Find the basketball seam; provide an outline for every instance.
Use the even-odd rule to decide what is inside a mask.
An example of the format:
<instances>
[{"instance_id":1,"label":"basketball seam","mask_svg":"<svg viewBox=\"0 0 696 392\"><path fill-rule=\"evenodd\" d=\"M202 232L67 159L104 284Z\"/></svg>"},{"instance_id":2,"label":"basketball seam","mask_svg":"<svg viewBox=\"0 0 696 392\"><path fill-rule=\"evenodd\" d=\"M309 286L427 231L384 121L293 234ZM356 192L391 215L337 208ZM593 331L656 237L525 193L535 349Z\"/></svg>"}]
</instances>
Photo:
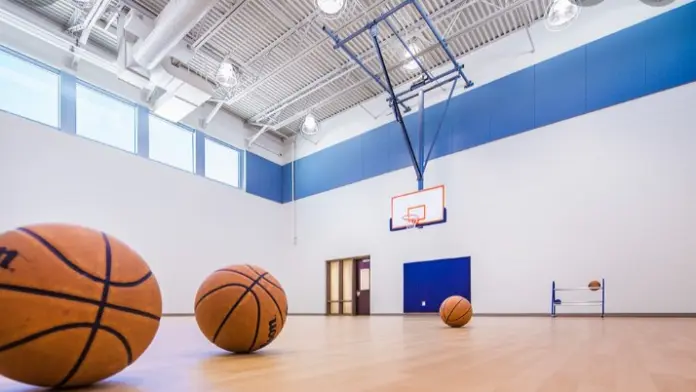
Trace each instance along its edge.
<instances>
[{"instance_id":1,"label":"basketball seam","mask_svg":"<svg viewBox=\"0 0 696 392\"><path fill-rule=\"evenodd\" d=\"M0 352L6 351L18 347L54 333L75 329L86 328L92 328L93 324L91 323L73 323L56 326L19 339L0 347ZM132 361L132 351L127 341L124 336L114 329L100 324L99 329L112 334L116 337L123 343L129 362Z\"/></svg>"},{"instance_id":2,"label":"basketball seam","mask_svg":"<svg viewBox=\"0 0 696 392\"><path fill-rule=\"evenodd\" d=\"M280 314L282 324L284 327L285 319L283 316L283 312L272 294L268 290L267 288L262 285L257 286L261 288L267 293L274 303ZM282 288L275 284L271 281L266 278L267 273L261 274L257 271L250 265L245 265L260 276L258 277L262 277L264 281L269 282L273 286L277 288L285 294ZM215 272L232 272L238 274L247 278L253 281L253 278L239 271L234 270L230 269L222 269Z\"/></svg>"},{"instance_id":3,"label":"basketball seam","mask_svg":"<svg viewBox=\"0 0 696 392\"><path fill-rule=\"evenodd\" d=\"M62 262L74 271L83 276L95 282L102 283L106 283L105 279L102 279L82 269L68 258L47 240L35 232L26 228L21 227L15 230L29 236L41 244ZM110 282L109 285L116 287L134 287L143 283L152 276L152 272L148 271L142 278L129 282Z\"/></svg>"},{"instance_id":4,"label":"basketball seam","mask_svg":"<svg viewBox=\"0 0 696 392\"><path fill-rule=\"evenodd\" d=\"M267 273L261 274L252 267L250 265L246 265L246 267L250 268L253 272L257 273L262 279L281 291L284 295L285 294L284 290L279 286L266 278ZM267 292L275 304L280 313L281 317L281 321L284 326L285 320L283 316L283 312L280 308L275 299L265 287L261 285L258 285ZM235 273L239 275L243 276L253 281L255 279L239 271L234 270L230 269L221 269L215 272L228 272Z\"/></svg>"},{"instance_id":5,"label":"basketball seam","mask_svg":"<svg viewBox=\"0 0 696 392\"><path fill-rule=\"evenodd\" d=\"M95 305L99 305L99 301L70 294L40 289L29 287L4 284L0 284L0 290L3 290L28 294L43 296L51 298L62 299L75 302ZM160 317L150 313L136 309L118 305L108 303L104 306L107 308L156 320L160 320Z\"/></svg>"},{"instance_id":6,"label":"basketball seam","mask_svg":"<svg viewBox=\"0 0 696 392\"><path fill-rule=\"evenodd\" d=\"M247 352L251 352L255 345L258 338L259 328L260 330L261 312L261 308L259 299L256 293L252 290L250 290L250 292L253 296L255 299L257 307L257 319L254 336L251 344L249 350L248 348Z\"/></svg>"},{"instance_id":7,"label":"basketball seam","mask_svg":"<svg viewBox=\"0 0 696 392\"><path fill-rule=\"evenodd\" d=\"M273 295L263 286L259 285L269 297L273 302L275 304L276 308L280 314L281 320L282 323L281 328L283 327L285 323L285 319L283 316L283 312L280 307Z\"/></svg>"},{"instance_id":8,"label":"basketball seam","mask_svg":"<svg viewBox=\"0 0 696 392\"><path fill-rule=\"evenodd\" d=\"M250 286L248 286L246 290L242 293L238 299L228 312L219 326L213 338L213 342L216 341L219 334L227 321L233 312L245 297L247 293L249 293L254 286L258 284L258 282L264 277L260 275L260 277L253 281Z\"/></svg>"},{"instance_id":9,"label":"basketball seam","mask_svg":"<svg viewBox=\"0 0 696 392\"><path fill-rule=\"evenodd\" d=\"M112 270L112 257L111 246L106 234L102 233L102 237L104 241L105 249L105 277L103 285L102 295L99 303L99 307L89 335L81 353L76 362L63 380L58 383L55 387L61 387L68 383L72 377L76 374L81 366L84 362L93 344L100 326L104 311L107 301L110 288L110 282Z\"/></svg>"},{"instance_id":10,"label":"basketball seam","mask_svg":"<svg viewBox=\"0 0 696 392\"><path fill-rule=\"evenodd\" d=\"M445 323L449 322L449 318L452 314L453 312L456 308L463 300L463 298L461 298L454 306L450 311L445 320Z\"/></svg>"},{"instance_id":11,"label":"basketball seam","mask_svg":"<svg viewBox=\"0 0 696 392\"><path fill-rule=\"evenodd\" d=\"M242 287L244 288L248 287L244 285L239 283L229 283L231 284L226 284L215 288L209 291L205 294L198 300L194 306L194 310L198 308L204 299L216 292L225 288L232 287Z\"/></svg>"},{"instance_id":12,"label":"basketball seam","mask_svg":"<svg viewBox=\"0 0 696 392\"><path fill-rule=\"evenodd\" d=\"M266 277L265 278L265 273L264 276L263 280L269 283L280 290L284 293L284 292L283 288L279 285L273 282ZM261 276L262 274L255 269L250 265L247 264L246 266L258 275Z\"/></svg>"},{"instance_id":13,"label":"basketball seam","mask_svg":"<svg viewBox=\"0 0 696 392\"><path fill-rule=\"evenodd\" d=\"M451 321L451 322L455 322L463 318L467 315L472 312L472 308L471 308L461 316L456 319L452 320Z\"/></svg>"}]
</instances>

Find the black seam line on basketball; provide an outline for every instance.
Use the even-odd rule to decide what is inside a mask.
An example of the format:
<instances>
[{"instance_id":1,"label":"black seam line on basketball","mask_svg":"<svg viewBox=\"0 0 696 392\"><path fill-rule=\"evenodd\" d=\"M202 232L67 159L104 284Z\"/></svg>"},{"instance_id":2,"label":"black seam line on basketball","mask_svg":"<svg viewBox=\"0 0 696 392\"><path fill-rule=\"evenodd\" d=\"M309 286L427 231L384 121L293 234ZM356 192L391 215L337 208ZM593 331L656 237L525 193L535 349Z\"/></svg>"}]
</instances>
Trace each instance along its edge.
<instances>
[{"instance_id":1,"label":"black seam line on basketball","mask_svg":"<svg viewBox=\"0 0 696 392\"><path fill-rule=\"evenodd\" d=\"M251 344L247 352L251 352L255 345L258 338L259 329L260 329L261 314L261 310L259 298L253 290L250 290L250 292L253 296L255 299L257 307L257 319L254 336Z\"/></svg>"},{"instance_id":2,"label":"black seam line on basketball","mask_svg":"<svg viewBox=\"0 0 696 392\"><path fill-rule=\"evenodd\" d=\"M0 347L0 352L6 351L18 347L54 333L76 329L89 328L93 327L93 323L71 323L57 326L41 331L1 346ZM125 337L113 328L102 325L98 328L113 335L123 343L130 363L132 360L132 352Z\"/></svg>"},{"instance_id":3,"label":"black seam line on basketball","mask_svg":"<svg viewBox=\"0 0 696 392\"><path fill-rule=\"evenodd\" d=\"M225 288L232 287L241 287L246 289L247 286L244 285L239 283L229 283L231 284L226 284L215 288L211 290L202 296L196 303L194 307L194 311L199 306L201 302L209 296L216 292Z\"/></svg>"},{"instance_id":4,"label":"black seam line on basketball","mask_svg":"<svg viewBox=\"0 0 696 392\"><path fill-rule=\"evenodd\" d=\"M74 271L85 277L86 277L93 281L100 283L105 283L105 280L93 275L82 269L65 256L60 251L44 238L29 229L20 227L16 230L30 236L40 243L53 254L62 262ZM148 271L144 276L134 281L128 282L110 282L110 285L116 287L134 287L143 283L152 276L152 272Z\"/></svg>"},{"instance_id":5,"label":"black seam line on basketball","mask_svg":"<svg viewBox=\"0 0 696 392\"><path fill-rule=\"evenodd\" d=\"M285 318L283 316L283 312L275 299L271 293L263 285L259 285L269 296L275 304L281 316L281 322L284 327ZM266 278L267 273L262 274L257 271L250 265L245 266L249 268L265 281L270 283L270 284L278 289L285 294L282 288L275 284L271 281ZM239 271L230 269L221 269L215 272L230 272L238 274L247 278L253 281L255 279Z\"/></svg>"},{"instance_id":6,"label":"black seam line on basketball","mask_svg":"<svg viewBox=\"0 0 696 392\"><path fill-rule=\"evenodd\" d=\"M284 326L285 320L283 316L283 310L282 310L274 297L267 288L262 285L258 286L263 289L263 290L271 299L275 305L280 315L282 324L281 327Z\"/></svg>"},{"instance_id":7,"label":"black seam line on basketball","mask_svg":"<svg viewBox=\"0 0 696 392\"><path fill-rule=\"evenodd\" d=\"M446 319L445 318L445 322L449 322L449 318L458 305L462 302L463 299L464 298L460 299L450 311Z\"/></svg>"},{"instance_id":8,"label":"black seam line on basketball","mask_svg":"<svg viewBox=\"0 0 696 392\"><path fill-rule=\"evenodd\" d=\"M451 321L451 322L455 322L461 319L470 313L471 313L472 309L471 308L461 316L456 319L452 320Z\"/></svg>"},{"instance_id":9,"label":"black seam line on basketball","mask_svg":"<svg viewBox=\"0 0 696 392\"><path fill-rule=\"evenodd\" d=\"M263 280L269 283L280 290L284 293L284 291L282 287L281 287L277 284L273 282L266 277L265 276ZM246 266L258 275L263 275L255 269L254 270L253 266L247 264Z\"/></svg>"},{"instance_id":10,"label":"black seam line on basketball","mask_svg":"<svg viewBox=\"0 0 696 392\"><path fill-rule=\"evenodd\" d=\"M213 342L215 342L219 334L227 321L233 312L245 297L247 293L249 293L254 286L258 284L258 282L262 279L262 275L260 277L253 281L240 296L238 299L228 312L219 326L213 338Z\"/></svg>"},{"instance_id":11,"label":"black seam line on basketball","mask_svg":"<svg viewBox=\"0 0 696 392\"><path fill-rule=\"evenodd\" d=\"M4 284L0 283L0 290L10 291L42 296L59 299L63 299L71 301L93 305L99 305L99 301L87 298L64 293L22 286ZM159 321L160 317L156 315L140 310L118 305L107 303L104 307L115 310L140 316Z\"/></svg>"},{"instance_id":12,"label":"black seam line on basketball","mask_svg":"<svg viewBox=\"0 0 696 392\"><path fill-rule=\"evenodd\" d=\"M263 280L269 283L273 286L285 293L283 289L279 286L273 282L266 278L267 272L262 274L261 274L255 270L250 266L246 265L261 277L262 275ZM242 272L236 270L228 269L221 269L214 272L228 272L235 273L242 276L246 277L251 280L253 281L255 279Z\"/></svg>"},{"instance_id":13,"label":"black seam line on basketball","mask_svg":"<svg viewBox=\"0 0 696 392\"><path fill-rule=\"evenodd\" d=\"M81 366L84 362L94 342L102 320L109 293L112 268L112 257L111 246L106 234L102 233L102 237L104 241L105 249L105 278L104 280L102 294L96 316L86 342L80 355L75 363L68 373L55 387L62 387L76 374Z\"/></svg>"}]
</instances>

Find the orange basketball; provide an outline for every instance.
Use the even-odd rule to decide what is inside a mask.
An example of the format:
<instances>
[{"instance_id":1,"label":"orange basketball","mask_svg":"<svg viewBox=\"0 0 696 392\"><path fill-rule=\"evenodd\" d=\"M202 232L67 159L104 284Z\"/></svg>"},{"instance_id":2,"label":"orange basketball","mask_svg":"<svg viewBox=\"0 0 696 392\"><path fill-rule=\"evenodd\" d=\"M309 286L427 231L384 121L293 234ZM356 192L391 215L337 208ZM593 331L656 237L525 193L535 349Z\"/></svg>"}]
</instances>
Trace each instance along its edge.
<instances>
[{"instance_id":1,"label":"orange basketball","mask_svg":"<svg viewBox=\"0 0 696 392\"><path fill-rule=\"evenodd\" d=\"M282 332L287 316L287 299L279 282L270 274L260 267L248 265L237 265L224 268L214 272L203 283L198 291L195 302L195 314L198 325L202 332L212 343L225 350L236 353L251 353L268 345Z\"/></svg>"},{"instance_id":2,"label":"orange basketball","mask_svg":"<svg viewBox=\"0 0 696 392\"><path fill-rule=\"evenodd\" d=\"M588 285L591 291L596 291L600 289L601 288L601 284L599 281L593 280Z\"/></svg>"},{"instance_id":3,"label":"orange basketball","mask_svg":"<svg viewBox=\"0 0 696 392\"><path fill-rule=\"evenodd\" d=\"M465 325L471 320L473 312L471 304L466 298L456 295L455 296L451 296L442 302L439 312L441 318L444 323L449 326L455 328L463 327Z\"/></svg>"},{"instance_id":4,"label":"orange basketball","mask_svg":"<svg viewBox=\"0 0 696 392\"><path fill-rule=\"evenodd\" d=\"M161 315L161 297L158 284L145 262L129 247L112 236L82 227L59 224L45 224L23 227L0 234L0 374L16 381L43 387L72 387L89 385L116 374L134 362L147 348L157 332Z\"/></svg>"}]
</instances>

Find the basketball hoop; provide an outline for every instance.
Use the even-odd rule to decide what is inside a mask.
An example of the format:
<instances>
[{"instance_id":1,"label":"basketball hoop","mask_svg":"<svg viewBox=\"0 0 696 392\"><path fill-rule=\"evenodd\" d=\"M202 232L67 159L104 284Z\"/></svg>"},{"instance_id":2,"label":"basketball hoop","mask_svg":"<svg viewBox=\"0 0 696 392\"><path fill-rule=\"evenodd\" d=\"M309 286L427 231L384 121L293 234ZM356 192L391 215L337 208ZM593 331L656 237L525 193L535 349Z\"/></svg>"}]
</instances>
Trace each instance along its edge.
<instances>
[{"instance_id":1,"label":"basketball hoop","mask_svg":"<svg viewBox=\"0 0 696 392\"><path fill-rule=\"evenodd\" d=\"M418 224L421 220L419 216L414 214L407 214L402 217L402 218L406 223L405 229L412 229L418 226Z\"/></svg>"}]
</instances>

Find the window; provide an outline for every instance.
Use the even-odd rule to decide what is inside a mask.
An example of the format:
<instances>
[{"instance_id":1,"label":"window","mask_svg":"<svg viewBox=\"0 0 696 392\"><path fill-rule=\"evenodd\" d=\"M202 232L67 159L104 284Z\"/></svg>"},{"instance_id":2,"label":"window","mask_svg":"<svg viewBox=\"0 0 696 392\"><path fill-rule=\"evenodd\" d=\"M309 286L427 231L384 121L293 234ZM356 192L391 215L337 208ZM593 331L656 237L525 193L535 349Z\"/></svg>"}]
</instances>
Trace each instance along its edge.
<instances>
[{"instance_id":1,"label":"window","mask_svg":"<svg viewBox=\"0 0 696 392\"><path fill-rule=\"evenodd\" d=\"M60 89L60 78L58 73L6 52L0 48L0 109L23 117L55 127L59 127Z\"/></svg>"},{"instance_id":2,"label":"window","mask_svg":"<svg viewBox=\"0 0 696 392\"><path fill-rule=\"evenodd\" d=\"M134 153L136 152L136 110L135 105L127 103L115 97L89 87L78 82L76 89L76 133L81 136L115 147Z\"/></svg>"},{"instance_id":3,"label":"window","mask_svg":"<svg viewBox=\"0 0 696 392\"><path fill-rule=\"evenodd\" d=\"M208 178L228 184L236 187L240 187L240 157L240 151L208 138L205 138L205 174Z\"/></svg>"},{"instance_id":4,"label":"window","mask_svg":"<svg viewBox=\"0 0 696 392\"><path fill-rule=\"evenodd\" d=\"M149 158L156 161L193 173L194 171L194 132L186 128L169 122L154 115L150 115L149 120Z\"/></svg>"}]
</instances>

